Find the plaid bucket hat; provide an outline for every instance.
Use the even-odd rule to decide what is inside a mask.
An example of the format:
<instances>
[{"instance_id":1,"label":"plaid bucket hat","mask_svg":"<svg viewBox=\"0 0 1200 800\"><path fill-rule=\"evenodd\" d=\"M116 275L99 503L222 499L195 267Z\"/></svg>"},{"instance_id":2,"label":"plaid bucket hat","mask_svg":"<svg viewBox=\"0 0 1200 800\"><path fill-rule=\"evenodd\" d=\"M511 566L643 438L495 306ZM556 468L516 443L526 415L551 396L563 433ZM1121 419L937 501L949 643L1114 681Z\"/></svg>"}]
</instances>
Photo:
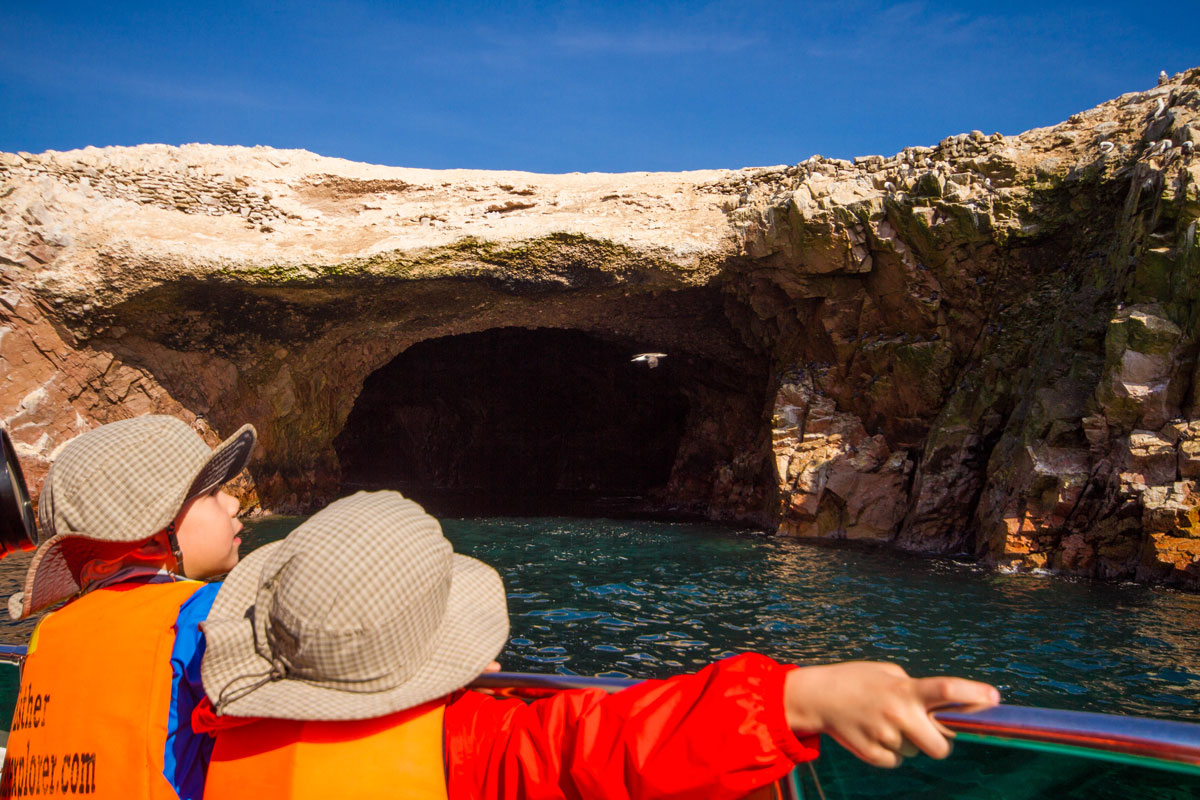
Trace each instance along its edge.
<instances>
[{"instance_id":1,"label":"plaid bucket hat","mask_svg":"<svg viewBox=\"0 0 1200 800\"><path fill-rule=\"evenodd\" d=\"M350 720L375 718L419 705L457 690L478 676L500 651L509 634L506 595L498 572L481 561L454 553L436 521L418 505L394 491L362 492L334 502L295 529L286 539L256 549L227 575L203 627L207 645L201 671L204 688L219 715L306 720Z\"/></svg>"},{"instance_id":2,"label":"plaid bucket hat","mask_svg":"<svg viewBox=\"0 0 1200 800\"><path fill-rule=\"evenodd\" d=\"M9 599L9 616L20 619L79 593L80 586L63 549L68 540L73 548L91 542L108 544L141 542L169 526L186 502L231 480L245 467L257 438L254 427L246 425L213 449L185 422L169 415L148 415L102 425L69 441L55 458L45 480L39 502L39 546L27 571L24 590Z\"/></svg>"}]
</instances>

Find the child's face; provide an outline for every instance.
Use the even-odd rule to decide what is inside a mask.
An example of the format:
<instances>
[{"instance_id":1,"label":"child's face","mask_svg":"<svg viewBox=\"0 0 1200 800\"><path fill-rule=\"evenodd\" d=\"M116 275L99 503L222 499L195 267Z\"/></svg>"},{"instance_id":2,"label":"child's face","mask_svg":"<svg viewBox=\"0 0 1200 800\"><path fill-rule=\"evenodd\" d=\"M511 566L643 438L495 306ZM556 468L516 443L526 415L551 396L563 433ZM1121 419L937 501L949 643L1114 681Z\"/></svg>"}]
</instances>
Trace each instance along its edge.
<instances>
[{"instance_id":1,"label":"child's face","mask_svg":"<svg viewBox=\"0 0 1200 800\"><path fill-rule=\"evenodd\" d=\"M221 489L195 498L186 503L177 518L176 534L186 577L196 579L210 578L228 572L239 560L238 550L241 540L237 535L244 525L235 517L239 510L239 502Z\"/></svg>"}]
</instances>

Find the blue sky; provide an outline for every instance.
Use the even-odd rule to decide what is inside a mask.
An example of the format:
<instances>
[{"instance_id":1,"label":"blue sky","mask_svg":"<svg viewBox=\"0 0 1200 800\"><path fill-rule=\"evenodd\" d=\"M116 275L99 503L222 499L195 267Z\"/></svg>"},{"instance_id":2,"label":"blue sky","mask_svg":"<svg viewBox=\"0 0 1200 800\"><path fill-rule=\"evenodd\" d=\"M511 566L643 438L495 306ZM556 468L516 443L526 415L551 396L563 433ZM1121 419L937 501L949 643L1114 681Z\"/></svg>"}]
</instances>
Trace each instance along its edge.
<instances>
[{"instance_id":1,"label":"blue sky","mask_svg":"<svg viewBox=\"0 0 1200 800\"><path fill-rule=\"evenodd\" d=\"M673 170L796 163L815 153L838 157L895 151L973 129L1011 133L1056 122L1119 94L1153 87L1160 68L1174 73L1200 64L1200 2L1151 3L785 2L423 3L341 2L40 3L0 2L0 151L63 149L92 145L202 142L300 148L359 161L430 168L524 169L539 172Z\"/></svg>"}]
</instances>

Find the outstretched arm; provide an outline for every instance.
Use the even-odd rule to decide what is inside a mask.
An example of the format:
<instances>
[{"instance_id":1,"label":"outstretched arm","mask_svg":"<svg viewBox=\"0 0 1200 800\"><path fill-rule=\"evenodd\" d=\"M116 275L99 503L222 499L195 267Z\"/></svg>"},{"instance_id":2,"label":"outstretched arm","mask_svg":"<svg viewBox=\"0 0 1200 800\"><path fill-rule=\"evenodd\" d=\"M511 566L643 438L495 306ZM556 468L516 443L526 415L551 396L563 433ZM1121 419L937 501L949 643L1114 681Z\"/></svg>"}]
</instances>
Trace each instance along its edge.
<instances>
[{"instance_id":1,"label":"outstretched arm","mask_svg":"<svg viewBox=\"0 0 1200 800\"><path fill-rule=\"evenodd\" d=\"M477 797L519 800L601 797L617 800L659 800L688 797L739 798L785 775L795 764L817 757L817 733L827 733L863 760L881 767L895 766L918 748L938 759L948 755L952 733L931 718L931 711L954 704L968 711L993 706L1000 698L993 686L956 678L913 679L894 664L855 662L800 668L779 665L765 656L748 654L713 664L696 674L643 683L610 696L596 690L565 691L528 705L518 700L501 700L473 692L456 692L445 711L445 752L450 799Z\"/></svg>"},{"instance_id":2,"label":"outstretched arm","mask_svg":"<svg viewBox=\"0 0 1200 800\"><path fill-rule=\"evenodd\" d=\"M467 692L454 695L445 712L445 752L450 799L470 797L517 799L602 797L608 800L662 800L694 797L734 800L787 774L795 764L817 756L815 737L802 741L789 730L783 704L785 678L792 669L755 653L718 662L695 674L645 682L610 696L596 690L565 691L530 704Z\"/></svg>"}]
</instances>

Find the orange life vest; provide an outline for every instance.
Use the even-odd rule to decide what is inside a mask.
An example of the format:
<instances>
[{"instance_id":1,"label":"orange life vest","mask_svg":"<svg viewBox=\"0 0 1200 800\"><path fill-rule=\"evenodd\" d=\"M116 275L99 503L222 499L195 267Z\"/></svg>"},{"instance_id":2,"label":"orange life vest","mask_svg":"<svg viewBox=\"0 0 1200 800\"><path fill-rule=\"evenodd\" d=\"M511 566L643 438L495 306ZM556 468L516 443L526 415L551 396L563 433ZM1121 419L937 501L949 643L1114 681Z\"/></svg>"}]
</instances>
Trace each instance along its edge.
<instances>
[{"instance_id":1,"label":"orange life vest","mask_svg":"<svg viewBox=\"0 0 1200 800\"><path fill-rule=\"evenodd\" d=\"M124 800L179 799L163 773L172 679L171 656L175 624L181 605L203 584L192 580L171 583L125 584L94 590L43 619L33 635L22 672L20 689L0 781L0 798L77 795Z\"/></svg>"},{"instance_id":2,"label":"orange life vest","mask_svg":"<svg viewBox=\"0 0 1200 800\"><path fill-rule=\"evenodd\" d=\"M206 779L205 796L227 800L273 800L277 798L311 798L315 800L394 797L409 800L448 800L442 746L444 701L438 701L375 719L348 721L300 721L265 719L218 731Z\"/></svg>"}]
</instances>

